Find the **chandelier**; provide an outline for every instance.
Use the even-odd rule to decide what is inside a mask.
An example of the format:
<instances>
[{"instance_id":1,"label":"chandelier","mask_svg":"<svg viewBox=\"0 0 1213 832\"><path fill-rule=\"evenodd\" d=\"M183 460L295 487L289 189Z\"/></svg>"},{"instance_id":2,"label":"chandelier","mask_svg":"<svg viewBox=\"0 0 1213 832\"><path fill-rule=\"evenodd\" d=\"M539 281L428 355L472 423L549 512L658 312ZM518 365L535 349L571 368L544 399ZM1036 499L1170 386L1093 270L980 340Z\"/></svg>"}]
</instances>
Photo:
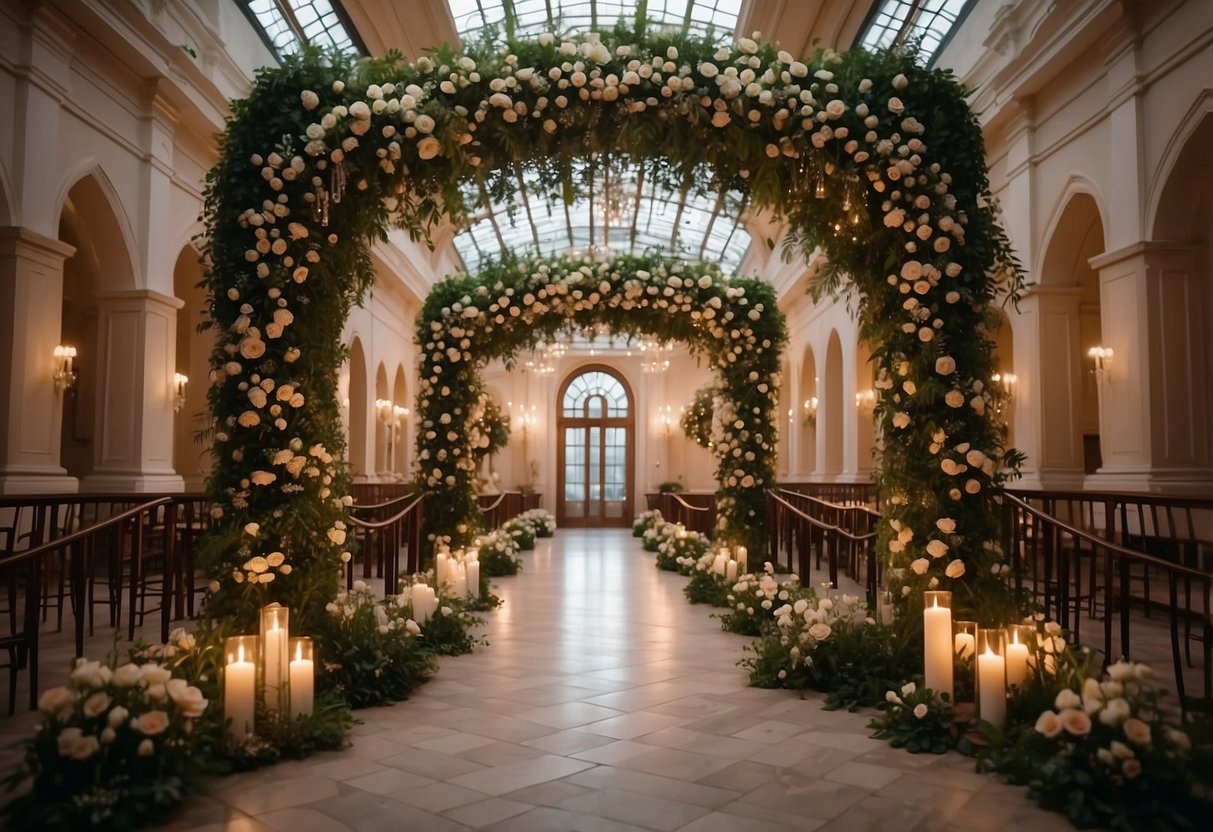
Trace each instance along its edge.
<instances>
[{"instance_id":1,"label":"chandelier","mask_svg":"<svg viewBox=\"0 0 1213 832\"><path fill-rule=\"evenodd\" d=\"M541 342L533 349L531 358L525 364L526 369L539 374L550 374L555 372L557 363L567 353L568 347L565 343L558 341L552 342Z\"/></svg>"},{"instance_id":2,"label":"chandelier","mask_svg":"<svg viewBox=\"0 0 1213 832\"><path fill-rule=\"evenodd\" d=\"M661 342L652 336L641 339L639 346L641 351L641 368L644 373L659 373L667 371L671 363L669 357L672 350L668 343Z\"/></svg>"}]
</instances>

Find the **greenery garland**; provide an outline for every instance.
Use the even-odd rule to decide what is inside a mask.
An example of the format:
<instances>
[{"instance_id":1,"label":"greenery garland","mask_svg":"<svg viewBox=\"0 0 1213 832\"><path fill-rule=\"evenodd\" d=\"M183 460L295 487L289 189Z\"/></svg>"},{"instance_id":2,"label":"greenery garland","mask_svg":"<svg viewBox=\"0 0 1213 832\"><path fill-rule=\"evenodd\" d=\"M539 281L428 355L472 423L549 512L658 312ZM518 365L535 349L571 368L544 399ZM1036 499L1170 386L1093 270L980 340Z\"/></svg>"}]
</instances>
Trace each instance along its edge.
<instances>
[{"instance_id":1,"label":"greenery garland","mask_svg":"<svg viewBox=\"0 0 1213 832\"><path fill-rule=\"evenodd\" d=\"M712 448L712 435L715 406L715 400L722 392L717 384L709 384L697 390L690 406L685 409L680 419L680 425L686 437L700 446L708 449Z\"/></svg>"},{"instance_id":2,"label":"greenery garland","mask_svg":"<svg viewBox=\"0 0 1213 832\"><path fill-rule=\"evenodd\" d=\"M982 135L961 87L948 72L917 67L913 54L817 51L805 60L746 37L727 47L690 34L650 34L642 23L578 41L550 35L457 53L447 47L411 63L397 54L357 64L349 57L306 52L259 74L250 97L235 104L218 164L209 177L205 215L209 322L218 336L211 373L216 465L208 486L217 520L205 563L214 581L210 611L253 623L256 608L273 599L295 606L305 624L332 595L344 546L344 473L335 377L344 355L339 336L351 303L360 300L373 275L367 245L392 223L423 240L434 225L467 215L466 185L480 203L512 191L524 171L536 172L541 197L574 199L599 167L624 158L643 165L648 182L667 189L732 194L786 222L788 252L809 258L818 249L828 258L817 293L849 288L857 296L862 335L872 344L884 454L879 479L887 508L880 539L907 598L934 584L961 590L961 608L982 598L1010 600L997 563L995 493L1020 457L1004 448L1005 430L991 404L1001 393L991 379L990 304L1020 288L1018 270L988 191ZM473 510L459 498L456 505L435 507L437 529L453 520L456 535L470 535ZM498 278L455 278L477 305ZM468 471L440 466L445 486L463 494ZM725 496L724 517L749 515L740 493ZM774 312L773 290L752 280L745 287L750 299L767 291Z\"/></svg>"},{"instance_id":3,"label":"greenery garland","mask_svg":"<svg viewBox=\"0 0 1213 832\"><path fill-rule=\"evenodd\" d=\"M433 288L418 319L417 341L423 355L417 405L420 425L416 441L417 478L427 499L427 533L465 545L482 525L473 490L477 464L465 422L475 406L481 368L496 357L512 362L517 354L567 328L589 330L603 322L624 335L656 334L661 340L685 342L692 353L703 356L720 377L722 410L730 415L715 444L718 483L718 536L757 548L765 538L765 489L775 482L776 421L772 416L777 397L776 376L787 330L772 287L763 281L725 277L715 265L693 265L655 255L618 257L606 263L566 258L508 260L486 264L476 276L460 275L443 280Z\"/></svg>"}]
</instances>

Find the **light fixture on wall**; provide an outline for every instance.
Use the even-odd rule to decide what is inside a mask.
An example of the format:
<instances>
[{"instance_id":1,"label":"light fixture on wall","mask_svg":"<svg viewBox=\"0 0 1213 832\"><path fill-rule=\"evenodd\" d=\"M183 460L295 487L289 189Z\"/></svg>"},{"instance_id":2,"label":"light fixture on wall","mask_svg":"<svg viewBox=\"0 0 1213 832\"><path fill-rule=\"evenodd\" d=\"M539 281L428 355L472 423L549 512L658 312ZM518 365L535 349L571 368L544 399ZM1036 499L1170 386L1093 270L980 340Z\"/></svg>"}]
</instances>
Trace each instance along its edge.
<instances>
[{"instance_id":1,"label":"light fixture on wall","mask_svg":"<svg viewBox=\"0 0 1213 832\"><path fill-rule=\"evenodd\" d=\"M78 377L74 365L74 361L77 356L76 347L59 345L54 348L53 354L55 361L55 367L53 377L57 391L63 392L73 387Z\"/></svg>"},{"instance_id":2,"label":"light fixture on wall","mask_svg":"<svg viewBox=\"0 0 1213 832\"><path fill-rule=\"evenodd\" d=\"M185 405L186 397L186 387L188 383L188 377L179 372L175 372L173 384L173 408L174 412L180 412Z\"/></svg>"},{"instance_id":3,"label":"light fixture on wall","mask_svg":"<svg viewBox=\"0 0 1213 832\"><path fill-rule=\"evenodd\" d=\"M1098 380L1105 383L1108 380L1109 366L1113 358L1113 349L1098 345L1090 348L1087 354L1094 362L1094 371Z\"/></svg>"},{"instance_id":4,"label":"light fixture on wall","mask_svg":"<svg viewBox=\"0 0 1213 832\"><path fill-rule=\"evenodd\" d=\"M676 421L672 414L672 407L667 404L664 408L658 407L659 416L658 423L663 426L666 438L670 436L674 425Z\"/></svg>"},{"instance_id":5,"label":"light fixture on wall","mask_svg":"<svg viewBox=\"0 0 1213 832\"><path fill-rule=\"evenodd\" d=\"M390 421L392 414L394 405L392 401L385 399L376 399L375 404L376 412L380 420L386 423Z\"/></svg>"},{"instance_id":6,"label":"light fixture on wall","mask_svg":"<svg viewBox=\"0 0 1213 832\"><path fill-rule=\"evenodd\" d=\"M857 408L870 408L874 407L876 400L876 395L874 390L870 389L866 389L855 394L855 403Z\"/></svg>"},{"instance_id":7,"label":"light fixture on wall","mask_svg":"<svg viewBox=\"0 0 1213 832\"><path fill-rule=\"evenodd\" d=\"M812 428L816 426L817 411L819 402L817 396L812 396L804 401L802 405L803 419L804 423Z\"/></svg>"},{"instance_id":8,"label":"light fixture on wall","mask_svg":"<svg viewBox=\"0 0 1213 832\"><path fill-rule=\"evenodd\" d=\"M409 407L393 406L394 423L398 425L402 419L408 416L410 412Z\"/></svg>"}]
</instances>

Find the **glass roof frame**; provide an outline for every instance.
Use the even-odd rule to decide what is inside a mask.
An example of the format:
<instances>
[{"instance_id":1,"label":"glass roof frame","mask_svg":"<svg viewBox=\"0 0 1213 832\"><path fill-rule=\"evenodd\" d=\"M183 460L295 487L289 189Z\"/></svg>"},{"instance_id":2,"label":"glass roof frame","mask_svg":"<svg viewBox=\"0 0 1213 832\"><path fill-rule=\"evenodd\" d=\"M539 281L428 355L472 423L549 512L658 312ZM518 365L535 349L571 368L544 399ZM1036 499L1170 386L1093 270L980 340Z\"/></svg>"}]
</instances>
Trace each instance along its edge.
<instances>
[{"instance_id":1,"label":"glass roof frame","mask_svg":"<svg viewBox=\"0 0 1213 832\"><path fill-rule=\"evenodd\" d=\"M930 68L975 4L975 0L876 0L855 39L854 46L875 51L917 40L919 44L919 59Z\"/></svg>"},{"instance_id":2,"label":"glass roof frame","mask_svg":"<svg viewBox=\"0 0 1213 832\"><path fill-rule=\"evenodd\" d=\"M286 55L299 53L305 45L315 46L366 55L368 51L363 40L352 23L339 0L237 0L237 4L257 30L265 44L279 60Z\"/></svg>"},{"instance_id":3,"label":"glass roof frame","mask_svg":"<svg viewBox=\"0 0 1213 832\"><path fill-rule=\"evenodd\" d=\"M613 27L618 19L633 17L641 4L635 0L447 0L457 32L462 40L481 38L490 27L499 35L535 35L548 31L559 33L570 31L587 32ZM648 24L653 28L680 31L696 30L701 33L713 32L721 41L734 37L743 0L646 0L645 7Z\"/></svg>"}]
</instances>

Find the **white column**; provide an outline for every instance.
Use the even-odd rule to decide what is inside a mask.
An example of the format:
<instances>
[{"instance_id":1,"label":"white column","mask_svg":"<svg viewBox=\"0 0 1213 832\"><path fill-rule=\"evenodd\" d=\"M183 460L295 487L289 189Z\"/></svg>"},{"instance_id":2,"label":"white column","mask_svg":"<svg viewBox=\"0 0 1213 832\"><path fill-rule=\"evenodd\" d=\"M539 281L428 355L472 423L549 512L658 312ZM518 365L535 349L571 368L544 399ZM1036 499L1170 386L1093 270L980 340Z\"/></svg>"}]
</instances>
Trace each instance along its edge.
<instances>
[{"instance_id":1,"label":"white column","mask_svg":"<svg viewBox=\"0 0 1213 832\"><path fill-rule=\"evenodd\" d=\"M1088 481L1089 487L1107 490L1151 490L1206 494L1213 490L1213 467L1210 460L1206 357L1203 285L1192 245L1144 242L1101 255L1090 262L1100 273L1103 346L1114 351L1100 386L1100 412L1103 466Z\"/></svg>"},{"instance_id":2,"label":"white column","mask_svg":"<svg viewBox=\"0 0 1213 832\"><path fill-rule=\"evenodd\" d=\"M73 247L57 240L45 238L25 228L0 228L0 389L4 395L0 408L0 494L76 492L78 482L60 466L60 435L62 412L62 393L57 391L53 377L55 366L53 353L61 338L63 262L74 253Z\"/></svg>"},{"instance_id":3,"label":"white column","mask_svg":"<svg viewBox=\"0 0 1213 832\"><path fill-rule=\"evenodd\" d=\"M183 490L183 478L173 469L173 375L175 371L176 315L183 301L151 290L98 291L99 320L97 349L98 395L94 436L94 470L81 482L81 490L103 492L155 492Z\"/></svg>"},{"instance_id":4,"label":"white column","mask_svg":"<svg viewBox=\"0 0 1213 832\"><path fill-rule=\"evenodd\" d=\"M1084 475L1083 450L1080 423L1084 361L1080 348L1079 317L1080 288L1032 286L1019 303L1019 314L1014 317L1015 330L1013 363L1018 379L1012 405L1017 447L1027 455L1022 479L1013 484L1017 487L1067 490L1081 487Z\"/></svg>"}]
</instances>

